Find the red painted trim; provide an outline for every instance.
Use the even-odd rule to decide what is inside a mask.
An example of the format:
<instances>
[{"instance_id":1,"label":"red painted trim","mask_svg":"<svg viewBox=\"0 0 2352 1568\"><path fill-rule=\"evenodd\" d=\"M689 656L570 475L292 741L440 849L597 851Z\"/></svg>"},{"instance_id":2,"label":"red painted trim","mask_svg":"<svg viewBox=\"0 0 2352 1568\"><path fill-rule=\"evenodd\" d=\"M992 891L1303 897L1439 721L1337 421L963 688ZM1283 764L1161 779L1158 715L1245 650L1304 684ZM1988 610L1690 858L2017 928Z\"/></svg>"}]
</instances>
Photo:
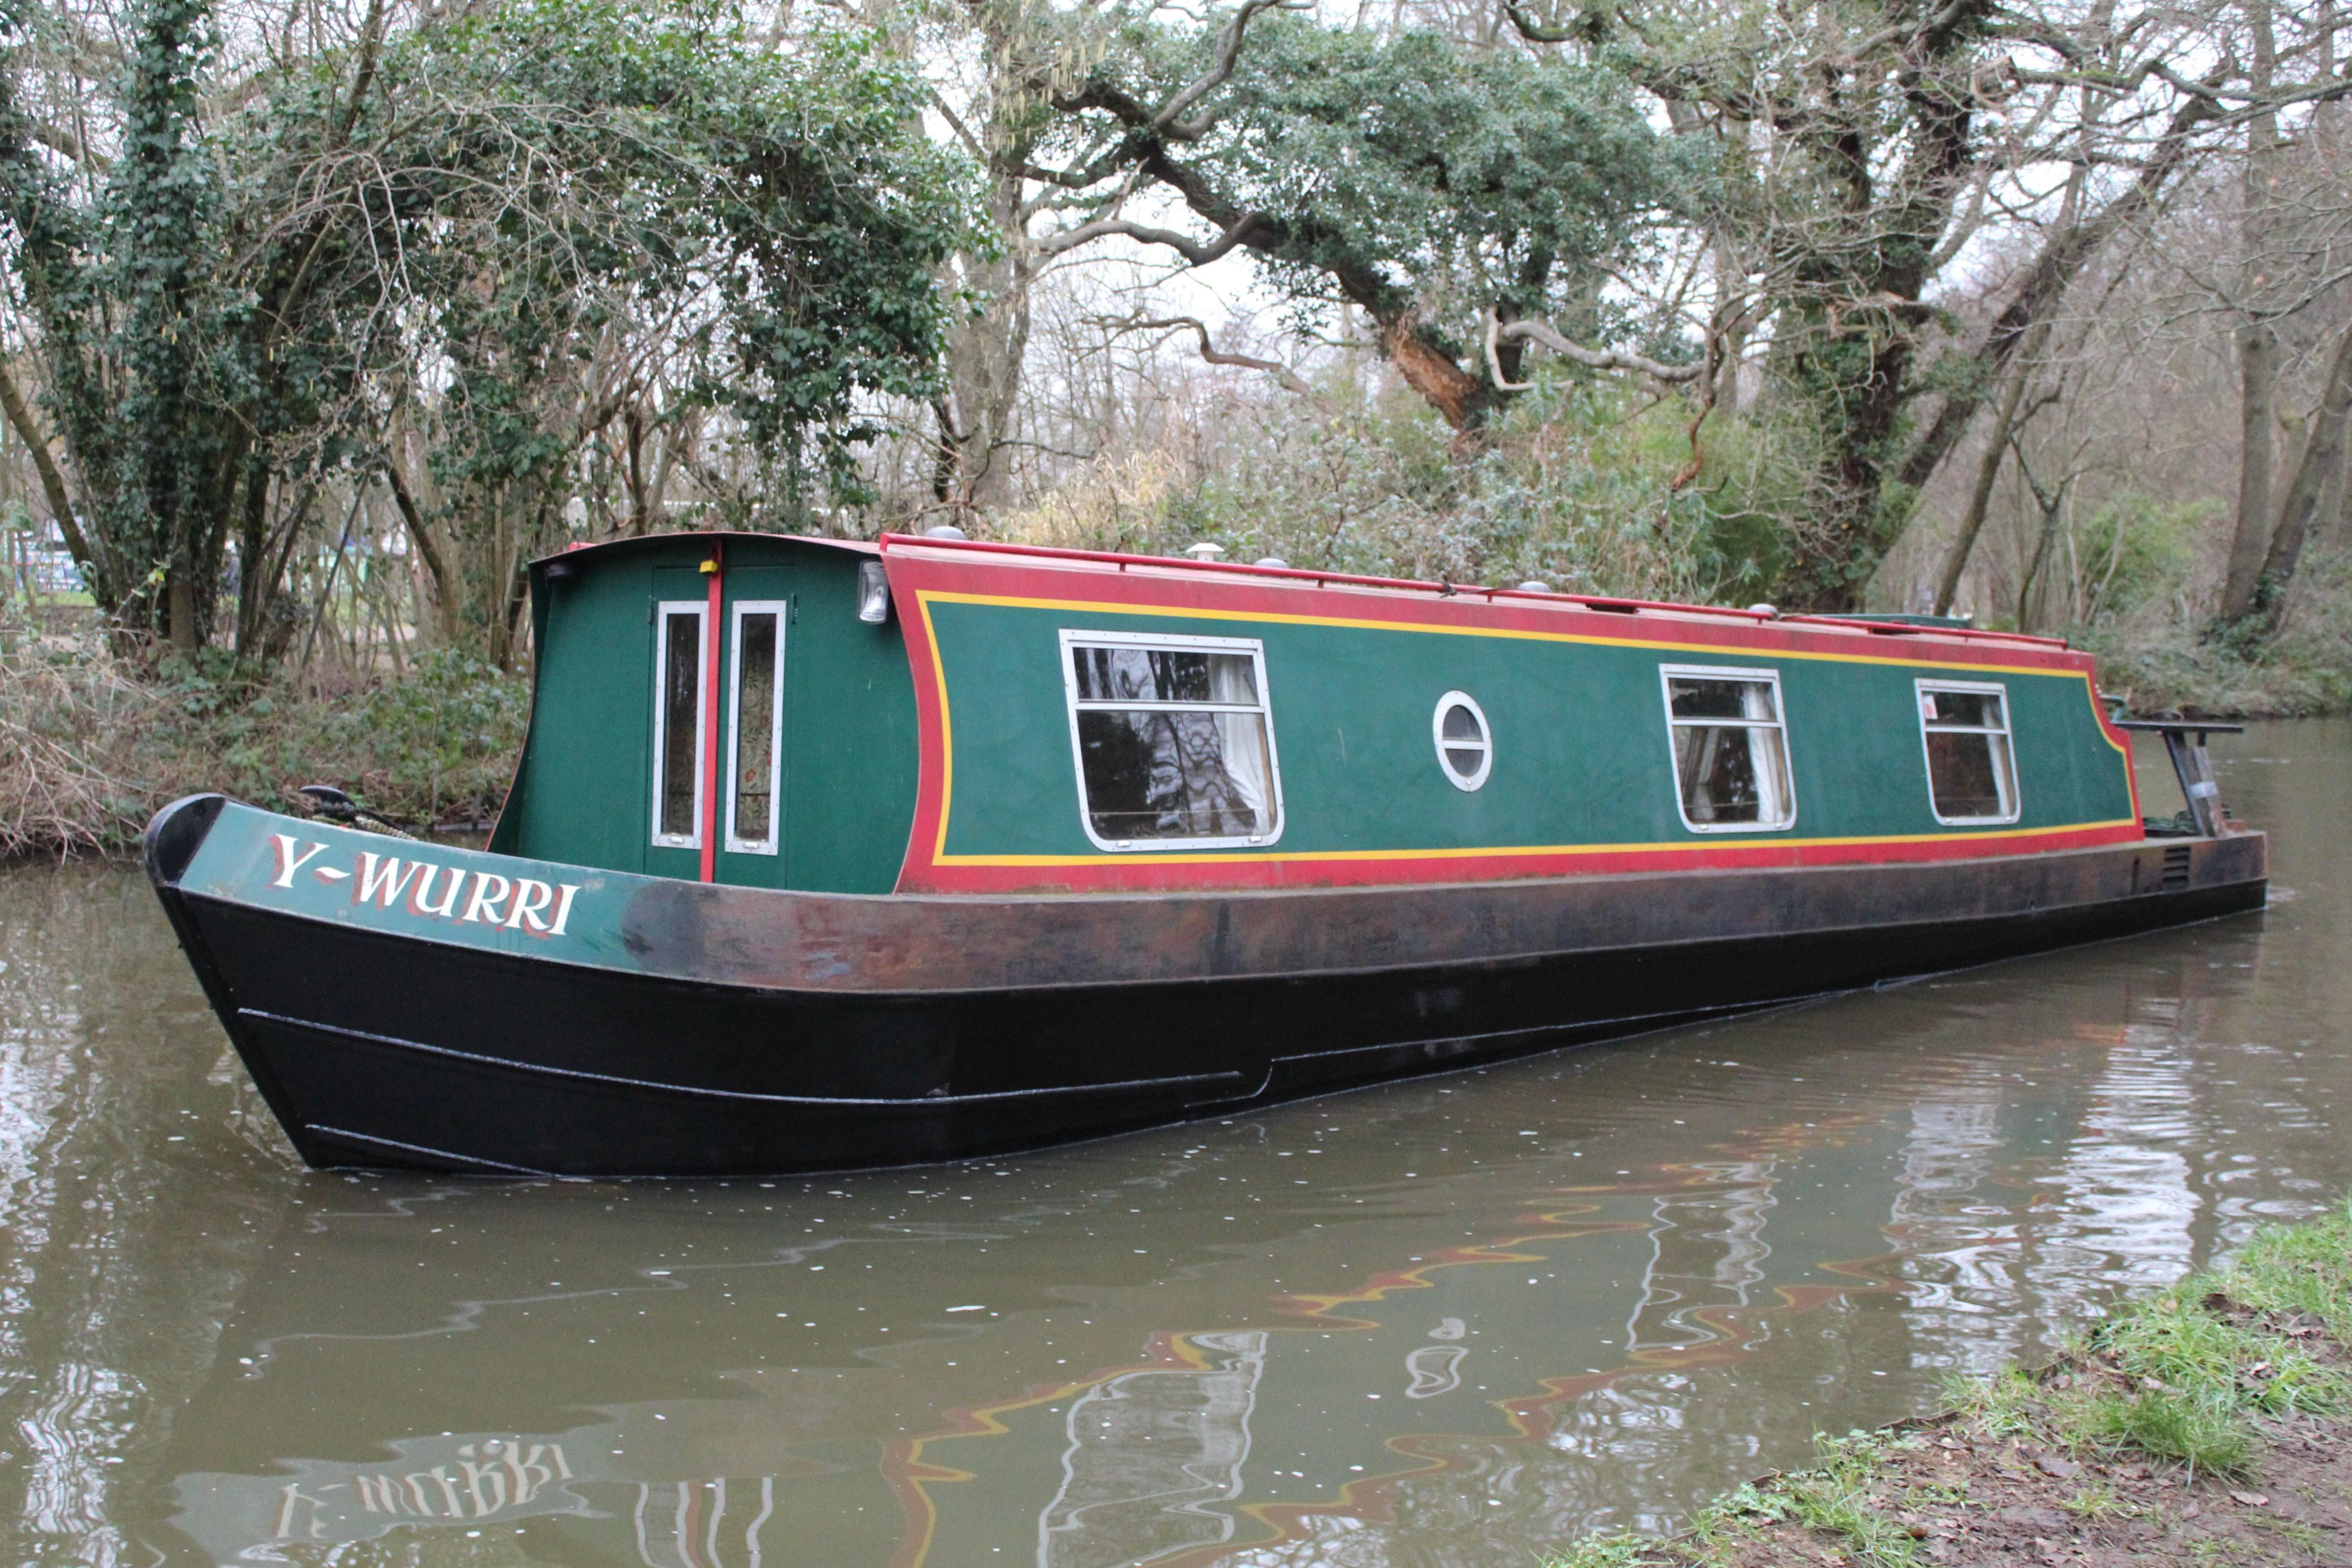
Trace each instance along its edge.
<instances>
[{"instance_id":1,"label":"red painted trim","mask_svg":"<svg viewBox=\"0 0 2352 1568\"><path fill-rule=\"evenodd\" d=\"M934 847L938 842L946 781L946 727L939 699L939 665L929 622L915 594L896 566L887 571L896 621L901 629L910 667L917 709L919 747L916 810L896 890L905 892L929 884Z\"/></svg>"},{"instance_id":2,"label":"red painted trim","mask_svg":"<svg viewBox=\"0 0 2352 1568\"><path fill-rule=\"evenodd\" d=\"M1132 853L1075 864L1027 865L909 864L899 883L901 892L951 893L1186 891L1418 884L1634 873L1923 862L2021 855L2140 841L2144 833L2136 824L2116 824L2029 835L1992 832L1909 842L1710 842L1665 848L1589 849L1553 853L1475 852L1421 859L1286 859L1280 855L1182 862Z\"/></svg>"},{"instance_id":3,"label":"red painted trim","mask_svg":"<svg viewBox=\"0 0 2352 1568\"><path fill-rule=\"evenodd\" d=\"M2136 822L2144 821L2144 812L2137 779L2136 756L2134 752L2132 733L2117 727L2106 705L2098 698L2095 681L2092 700L2095 714L2102 732L2124 755L2126 776L2132 800L2132 816Z\"/></svg>"},{"instance_id":4,"label":"red painted trim","mask_svg":"<svg viewBox=\"0 0 2352 1568\"><path fill-rule=\"evenodd\" d=\"M1874 636L1947 638L2065 649L2066 640L1970 628L1931 628L1828 615L1790 614L1738 608L1388 578L1287 567L1271 567L992 541L948 540L887 533L878 541L882 553L909 548L1028 557L1053 560L1111 564L1122 572L1132 567L1203 575L1241 574L1246 577L1412 591L1486 603L1512 600L1586 607L1615 613L1649 612L1721 618L1755 623L1793 622L1857 631Z\"/></svg>"},{"instance_id":5,"label":"red painted trim","mask_svg":"<svg viewBox=\"0 0 2352 1568\"><path fill-rule=\"evenodd\" d=\"M952 544L886 536L884 556L913 677L919 737L917 810L897 889L924 893L1097 892L1398 884L1755 867L1912 862L2048 852L2139 840L2136 795L2134 820L2056 832L1965 831L1899 841L1796 841L1776 835L1553 852L1470 852L1418 857L1286 857L1278 850L1223 855L1134 853L1052 864L981 865L935 858L951 775L951 715L940 711L939 658L920 596L946 593L1160 611L1324 620L1689 646L1696 656L1763 657L1811 654L1938 669L1955 665L2092 677L2092 658L2044 639L1960 640L1937 629L1896 639L1874 635L1868 623L1717 612L1628 614L1566 595L1398 594L1383 580L1250 568L1214 570L1149 558ZM2128 747L2087 691L2103 733Z\"/></svg>"},{"instance_id":6,"label":"red painted trim","mask_svg":"<svg viewBox=\"0 0 2352 1568\"><path fill-rule=\"evenodd\" d=\"M714 882L719 810L719 783L721 768L720 741L721 693L719 688L722 624L723 539L711 539L706 623L707 646L705 654L704 716L706 744L699 880L706 883Z\"/></svg>"},{"instance_id":7,"label":"red painted trim","mask_svg":"<svg viewBox=\"0 0 2352 1568\"><path fill-rule=\"evenodd\" d=\"M1866 623L1813 620L1768 620L1744 612L1641 604L1634 613L1598 607L1628 602L1478 590L1443 595L1416 583L1411 595L1387 591L1384 581L1244 568L1195 569L1192 564L1090 552L984 551L959 543L943 547L956 555L934 553L940 541L886 538L885 561L910 641L921 632L913 591L1177 610L1210 610L1224 614L1379 622L1402 627L1444 627L1641 643L1666 642L1731 653L1780 653L1875 660L1932 667L1957 664L2040 672L2092 673L2092 658L2046 640L1998 637L1994 647L1938 632L1898 639L1874 635ZM1150 572L1105 568L1123 559L1150 566ZM1218 572L1254 573L1239 579Z\"/></svg>"}]
</instances>

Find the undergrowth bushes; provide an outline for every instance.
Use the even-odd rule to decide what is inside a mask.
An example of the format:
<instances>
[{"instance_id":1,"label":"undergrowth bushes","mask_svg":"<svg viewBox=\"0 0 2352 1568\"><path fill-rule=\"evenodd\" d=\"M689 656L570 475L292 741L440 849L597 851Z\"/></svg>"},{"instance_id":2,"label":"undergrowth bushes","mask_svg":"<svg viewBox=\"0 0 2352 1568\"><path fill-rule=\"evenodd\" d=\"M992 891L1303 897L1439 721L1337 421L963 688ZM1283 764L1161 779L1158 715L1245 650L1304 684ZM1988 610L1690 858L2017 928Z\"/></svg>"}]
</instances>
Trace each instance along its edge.
<instances>
[{"instance_id":1,"label":"undergrowth bushes","mask_svg":"<svg viewBox=\"0 0 2352 1568\"><path fill-rule=\"evenodd\" d=\"M2099 656L2103 688L2129 695L2137 712L2190 709L2214 714L2284 716L2339 712L2352 706L2352 550L2327 553L2307 562L2296 586L2287 623L2278 639L2253 656L2225 642L2205 641L2193 620L2158 605L2141 612L2094 623L2074 632L2075 643Z\"/></svg>"},{"instance_id":2,"label":"undergrowth bushes","mask_svg":"<svg viewBox=\"0 0 2352 1568\"><path fill-rule=\"evenodd\" d=\"M410 662L404 677L318 692L286 675L266 677L215 651L191 661L168 656L148 669L109 651L91 616L51 613L37 623L0 609L0 855L129 847L157 807L183 794L214 789L265 806L286 807L299 784L325 781L346 789L384 817L410 824L480 821L497 810L528 718L526 684L453 650L434 651Z\"/></svg>"}]
</instances>

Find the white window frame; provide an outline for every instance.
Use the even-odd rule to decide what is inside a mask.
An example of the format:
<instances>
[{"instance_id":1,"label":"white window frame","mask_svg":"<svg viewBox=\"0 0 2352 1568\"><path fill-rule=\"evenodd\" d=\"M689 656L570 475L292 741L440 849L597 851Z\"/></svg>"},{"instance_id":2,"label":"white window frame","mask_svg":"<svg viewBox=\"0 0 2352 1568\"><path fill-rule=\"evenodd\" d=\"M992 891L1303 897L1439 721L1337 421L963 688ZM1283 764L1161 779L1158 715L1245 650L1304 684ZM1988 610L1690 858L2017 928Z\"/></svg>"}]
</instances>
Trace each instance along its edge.
<instances>
[{"instance_id":1,"label":"white window frame","mask_svg":"<svg viewBox=\"0 0 2352 1568\"><path fill-rule=\"evenodd\" d=\"M1114 853L1150 852L1213 848L1262 848L1278 841L1286 824L1279 761L1262 641L1254 639L1086 631L1064 628L1059 632L1059 654L1068 716L1076 789L1081 828L1097 849ZM1202 713L1255 713L1262 718L1265 738L1272 822L1265 832L1254 835L1179 839L1109 840L1097 832L1089 809L1078 716L1085 710ZM1246 705L1129 700L1080 702L1072 651L1082 646L1246 653L1252 658L1257 704Z\"/></svg>"},{"instance_id":2,"label":"white window frame","mask_svg":"<svg viewBox=\"0 0 2352 1568\"><path fill-rule=\"evenodd\" d=\"M731 853L779 854L781 765L783 749L782 727L789 601L738 601L730 608L730 674L732 678L728 714L727 793L722 804L725 849ZM736 834L738 789L740 786L740 703L744 620L751 614L773 614L777 622L771 696L768 832L765 841L740 840Z\"/></svg>"},{"instance_id":3,"label":"white window frame","mask_svg":"<svg viewBox=\"0 0 2352 1568\"><path fill-rule=\"evenodd\" d=\"M1475 792L1490 777L1495 758L1492 728L1480 705L1465 692L1452 689L1439 698L1432 716L1432 732L1438 760L1446 780L1463 792ZM1479 727L1479 737L1475 744L1444 735L1444 724L1446 714L1456 706L1467 708ZM1467 777L1457 774L1447 751L1475 748L1482 755L1478 768Z\"/></svg>"},{"instance_id":4,"label":"white window frame","mask_svg":"<svg viewBox=\"0 0 2352 1568\"><path fill-rule=\"evenodd\" d=\"M1962 826L2014 824L2021 816L2021 785L2018 774L2015 740L2010 697L2005 684L1927 678L1915 679L1915 704L1918 713L1923 764L1930 810L1938 824ZM1928 750L1928 734L1937 732L2003 737L2008 810L2004 815L1947 817L1937 807L1932 759ZM1937 720L1931 728L1923 698L1934 692L1996 695L2000 698L2002 724L1997 728L1948 724Z\"/></svg>"},{"instance_id":5,"label":"white window frame","mask_svg":"<svg viewBox=\"0 0 2352 1568\"><path fill-rule=\"evenodd\" d=\"M657 847L700 849L702 812L708 765L709 702L714 699L708 678L710 629L706 600L657 601L655 608L654 735L651 762L651 843ZM667 680L668 673L668 625L673 615L691 615L698 623L697 653L698 702L695 725L694 830L686 835L661 832L667 749Z\"/></svg>"},{"instance_id":6,"label":"white window frame","mask_svg":"<svg viewBox=\"0 0 2352 1568\"><path fill-rule=\"evenodd\" d=\"M1662 664L1660 670L1662 700L1667 723L1669 783L1679 817L1687 831L1702 833L1784 832L1794 829L1799 812L1792 750L1790 745L1788 716L1778 669L1769 668ZM1784 821L1774 822L1697 822L1688 817L1681 786L1679 759L1675 745L1675 730L1680 727L1721 727L1726 725L1749 728L1768 728L1777 731L1786 772L1788 801ZM1743 719L1683 719L1673 711L1672 683L1675 677L1744 681L1769 685L1776 719L1770 722Z\"/></svg>"}]
</instances>

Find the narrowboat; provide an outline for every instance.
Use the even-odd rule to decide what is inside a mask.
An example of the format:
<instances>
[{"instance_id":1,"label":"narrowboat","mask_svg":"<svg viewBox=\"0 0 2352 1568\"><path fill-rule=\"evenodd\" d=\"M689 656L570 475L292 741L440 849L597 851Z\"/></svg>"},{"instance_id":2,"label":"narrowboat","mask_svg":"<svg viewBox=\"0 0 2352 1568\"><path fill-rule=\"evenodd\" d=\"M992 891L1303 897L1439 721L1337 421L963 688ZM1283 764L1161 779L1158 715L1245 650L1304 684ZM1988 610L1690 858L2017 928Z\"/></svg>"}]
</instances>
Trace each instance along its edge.
<instances>
[{"instance_id":1,"label":"narrowboat","mask_svg":"<svg viewBox=\"0 0 2352 1568\"><path fill-rule=\"evenodd\" d=\"M2090 657L2057 641L1900 620L1792 615L1229 564L889 535L877 543L740 534L671 534L573 548L530 568L536 658L529 737L486 850L425 844L197 795L159 812L144 844L149 874L215 1010L299 1152L314 1166L586 1176L772 1174L949 1160L1248 1107L2256 908L2266 897L2266 840L2227 816L2195 723L2159 724L2186 810L2150 818L2138 800L2129 729L2102 703Z\"/></svg>"}]
</instances>

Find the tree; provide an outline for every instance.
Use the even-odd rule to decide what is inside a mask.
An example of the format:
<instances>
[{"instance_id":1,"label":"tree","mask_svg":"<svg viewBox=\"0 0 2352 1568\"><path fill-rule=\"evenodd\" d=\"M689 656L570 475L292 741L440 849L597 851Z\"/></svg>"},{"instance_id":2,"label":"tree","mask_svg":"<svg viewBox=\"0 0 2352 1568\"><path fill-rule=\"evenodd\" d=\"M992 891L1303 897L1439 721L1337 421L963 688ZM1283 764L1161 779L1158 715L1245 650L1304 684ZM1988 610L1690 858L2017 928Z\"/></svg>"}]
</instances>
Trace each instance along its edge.
<instances>
[{"instance_id":1,"label":"tree","mask_svg":"<svg viewBox=\"0 0 2352 1568\"><path fill-rule=\"evenodd\" d=\"M1250 0L1213 29L1139 24L1081 79L1057 94L1060 162L1032 165L1031 177L1090 198L1075 223L1041 243L1050 255L1114 235L1169 249L1196 267L1241 249L1305 320L1340 303L1366 312L1388 362L1459 433L1473 434L1508 396L1523 350L1512 342L1490 370L1479 354L1487 317L1570 322L1570 330L1620 337L1629 325L1606 294L1612 269L1633 259L1649 227L1686 207L1705 166L1649 125L1623 78L1602 68L1464 47L1433 32L1413 29L1386 37L1269 13L1273 0ZM1626 351L1597 358L1681 382L1698 375L1685 344L1664 345L1682 364ZM1129 215L1155 193L1175 203L1207 235Z\"/></svg>"},{"instance_id":2,"label":"tree","mask_svg":"<svg viewBox=\"0 0 2352 1568\"><path fill-rule=\"evenodd\" d=\"M512 655L525 559L557 537L585 440L644 402L656 365L680 406L719 414L731 469L705 486L721 510L745 523L805 520L814 494L856 491L852 449L874 434L867 402L933 392L944 304L934 273L967 227L960 171L908 121L913 78L868 36L832 30L774 50L720 14L599 0L527 0L394 33L375 0L348 42L315 55L253 66L235 97L209 105L199 87L216 73L205 0L143 0L136 65L118 113L121 152L95 185L68 182L18 91L0 107L0 212L55 421L82 502L84 561L100 602L127 629L193 647L209 639L214 595L234 535L240 583L239 643L247 641L328 476L386 482L440 592L446 625L470 625L501 664ZM433 438L425 472L393 450L394 431L424 424Z\"/></svg>"},{"instance_id":3,"label":"tree","mask_svg":"<svg viewBox=\"0 0 2352 1568\"><path fill-rule=\"evenodd\" d=\"M1678 128L1722 145L1731 172L1710 223L1713 240L1748 268L1732 286L1750 298L1715 299L1708 331L1735 317L1769 324L1768 374L1821 431L1813 518L1798 532L1781 601L1813 610L1853 609L1911 515L1914 497L2084 267L2112 237L2144 221L2247 118L2352 91L2332 74L2257 82L2232 43L2231 13L2097 0L2054 9L1987 0L1869 0L1767 20L1753 9L1601 5L1557 26L1516 5L1509 12L1526 39L1604 53L1674 110ZM2001 305L1971 337L1954 338L1937 290L1979 235L1996 222L2028 229L2035 244ZM2079 202L2057 200L2077 170L2084 175ZM2173 64L2185 58L2209 62L2193 81Z\"/></svg>"}]
</instances>

